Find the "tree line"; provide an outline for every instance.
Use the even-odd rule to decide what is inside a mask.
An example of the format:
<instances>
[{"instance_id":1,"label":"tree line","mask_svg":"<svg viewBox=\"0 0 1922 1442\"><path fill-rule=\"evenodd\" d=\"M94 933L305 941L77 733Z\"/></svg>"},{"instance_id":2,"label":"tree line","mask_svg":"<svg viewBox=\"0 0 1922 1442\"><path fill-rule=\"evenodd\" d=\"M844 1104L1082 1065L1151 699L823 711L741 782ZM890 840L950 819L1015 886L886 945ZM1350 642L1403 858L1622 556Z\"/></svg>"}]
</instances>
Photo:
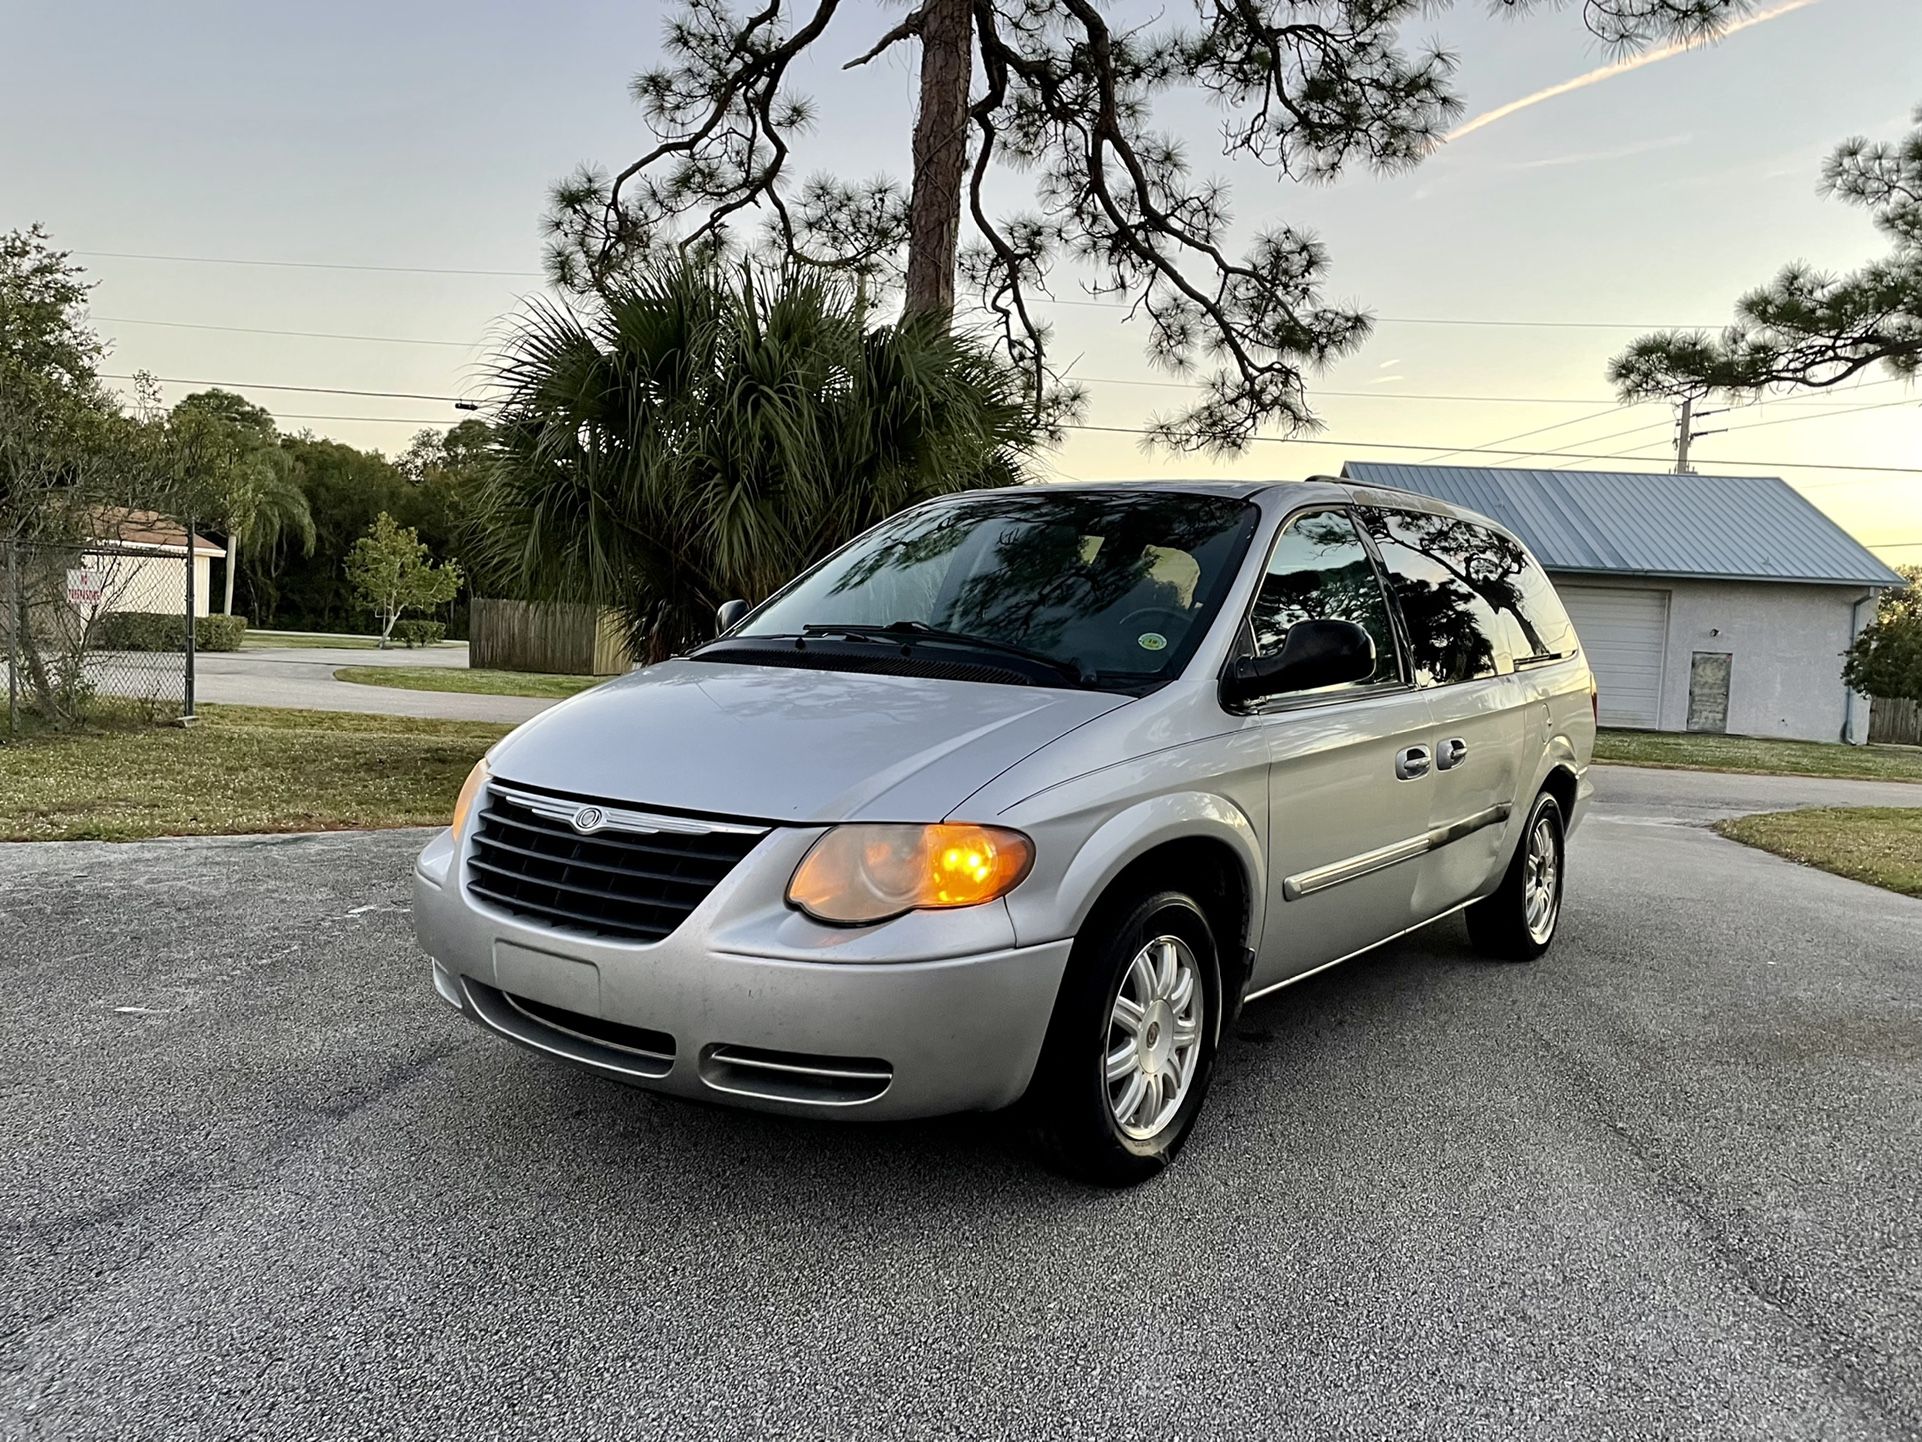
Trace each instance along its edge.
<instances>
[{"instance_id":1,"label":"tree line","mask_svg":"<svg viewBox=\"0 0 1922 1442\"><path fill-rule=\"evenodd\" d=\"M217 582L212 609L278 628L353 631L390 623L350 564L358 541L371 536L395 554L394 532L409 533L433 564L460 561L471 547L466 522L493 436L485 422L470 418L443 432L422 429L396 458L303 432L282 433L270 411L220 388L195 392L168 408L150 377L137 378L130 402L116 395L98 374L108 346L86 319L91 284L82 269L37 225L0 237L0 540L51 554L109 541L153 511L219 538L231 558ZM449 603L443 613L459 629L465 605ZM20 597L11 597L9 615L24 609Z\"/></svg>"}]
</instances>

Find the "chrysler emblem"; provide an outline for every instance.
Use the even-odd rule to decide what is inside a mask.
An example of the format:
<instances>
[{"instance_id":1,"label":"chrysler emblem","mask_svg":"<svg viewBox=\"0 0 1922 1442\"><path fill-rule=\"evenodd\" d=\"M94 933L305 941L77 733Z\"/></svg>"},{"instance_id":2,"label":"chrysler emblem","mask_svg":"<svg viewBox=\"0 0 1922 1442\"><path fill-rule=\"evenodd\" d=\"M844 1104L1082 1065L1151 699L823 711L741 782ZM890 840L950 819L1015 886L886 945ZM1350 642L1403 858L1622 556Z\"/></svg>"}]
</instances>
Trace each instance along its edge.
<instances>
[{"instance_id":1,"label":"chrysler emblem","mask_svg":"<svg viewBox=\"0 0 1922 1442\"><path fill-rule=\"evenodd\" d=\"M572 825L577 831L586 834L597 830L605 823L605 813L598 807L589 806L581 809L573 816Z\"/></svg>"}]
</instances>

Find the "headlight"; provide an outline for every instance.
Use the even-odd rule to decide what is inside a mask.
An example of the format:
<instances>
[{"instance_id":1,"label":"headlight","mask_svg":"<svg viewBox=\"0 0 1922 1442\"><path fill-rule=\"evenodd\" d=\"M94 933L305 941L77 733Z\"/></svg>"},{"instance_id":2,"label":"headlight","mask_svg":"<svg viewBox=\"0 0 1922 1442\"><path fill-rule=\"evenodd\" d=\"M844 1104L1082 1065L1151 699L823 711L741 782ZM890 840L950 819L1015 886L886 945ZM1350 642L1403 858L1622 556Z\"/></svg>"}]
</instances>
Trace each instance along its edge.
<instances>
[{"instance_id":1,"label":"headlight","mask_svg":"<svg viewBox=\"0 0 1922 1442\"><path fill-rule=\"evenodd\" d=\"M460 789L454 807L450 828L457 836L461 833L473 805L489 777L489 768L485 757L477 761Z\"/></svg>"},{"instance_id":2,"label":"headlight","mask_svg":"<svg viewBox=\"0 0 1922 1442\"><path fill-rule=\"evenodd\" d=\"M1006 894L1026 876L1033 862L1033 845L1025 835L1005 828L946 823L929 825L848 825L832 828L813 845L791 879L787 899L818 921L863 925L888 919L912 910L964 907L992 901Z\"/></svg>"}]
</instances>

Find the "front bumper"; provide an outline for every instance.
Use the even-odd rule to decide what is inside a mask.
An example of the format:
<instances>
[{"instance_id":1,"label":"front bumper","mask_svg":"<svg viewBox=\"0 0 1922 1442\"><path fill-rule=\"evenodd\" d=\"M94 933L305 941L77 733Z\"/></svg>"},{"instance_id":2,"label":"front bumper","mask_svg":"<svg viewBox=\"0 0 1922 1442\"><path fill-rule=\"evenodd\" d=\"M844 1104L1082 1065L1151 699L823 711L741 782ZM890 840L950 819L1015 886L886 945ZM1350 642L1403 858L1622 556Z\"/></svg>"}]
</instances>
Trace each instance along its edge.
<instances>
[{"instance_id":1,"label":"front bumper","mask_svg":"<svg viewBox=\"0 0 1922 1442\"><path fill-rule=\"evenodd\" d=\"M479 903L461 888L458 844L445 832L424 850L415 870L414 923L439 995L476 1023L525 1047L649 1089L763 1110L822 1116L898 1119L1003 1107L1019 1099L1033 1074L1067 962L1069 939L1030 947L998 945L950 956L931 938L1013 941L1004 918L919 915L880 927L836 933L790 913L769 919L755 894L792 871L787 857L749 858L664 941L629 944L552 929ZM896 930L903 951L926 959L889 959L889 932ZM744 912L760 926L724 925L719 918Z\"/></svg>"}]
</instances>

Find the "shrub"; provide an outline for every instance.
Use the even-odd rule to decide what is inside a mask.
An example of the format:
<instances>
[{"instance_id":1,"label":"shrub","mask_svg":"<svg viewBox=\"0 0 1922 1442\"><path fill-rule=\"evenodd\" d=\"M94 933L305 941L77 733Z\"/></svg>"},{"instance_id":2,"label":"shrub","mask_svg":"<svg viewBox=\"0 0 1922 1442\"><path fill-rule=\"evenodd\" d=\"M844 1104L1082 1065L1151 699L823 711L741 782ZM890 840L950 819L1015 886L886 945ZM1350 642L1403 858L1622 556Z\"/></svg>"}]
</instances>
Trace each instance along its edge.
<instances>
[{"instance_id":1,"label":"shrub","mask_svg":"<svg viewBox=\"0 0 1922 1442\"><path fill-rule=\"evenodd\" d=\"M436 644L445 638L447 628L444 623L425 620L407 619L395 622L391 634L391 639L410 648Z\"/></svg>"},{"instance_id":2,"label":"shrub","mask_svg":"<svg viewBox=\"0 0 1922 1442\"><path fill-rule=\"evenodd\" d=\"M179 651L184 649L184 631L180 616L166 613L110 612L99 617L94 624L91 645L96 650L153 651ZM196 651L221 652L238 650L248 625L244 617L214 615L196 618L194 628Z\"/></svg>"},{"instance_id":3,"label":"shrub","mask_svg":"<svg viewBox=\"0 0 1922 1442\"><path fill-rule=\"evenodd\" d=\"M247 618L240 616L215 615L195 619L195 645L197 651L227 652L239 650L247 628Z\"/></svg>"}]
</instances>

